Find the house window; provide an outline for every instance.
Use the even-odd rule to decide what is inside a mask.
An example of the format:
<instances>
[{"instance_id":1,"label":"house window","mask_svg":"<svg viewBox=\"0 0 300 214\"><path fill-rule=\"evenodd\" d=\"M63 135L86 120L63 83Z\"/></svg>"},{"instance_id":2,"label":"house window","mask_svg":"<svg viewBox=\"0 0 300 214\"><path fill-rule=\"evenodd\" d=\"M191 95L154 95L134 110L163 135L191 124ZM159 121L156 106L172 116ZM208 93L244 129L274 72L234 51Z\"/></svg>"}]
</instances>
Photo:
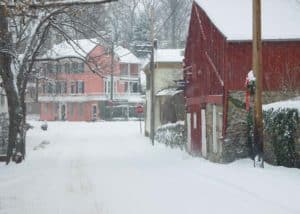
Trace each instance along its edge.
<instances>
[{"instance_id":1,"label":"house window","mask_svg":"<svg viewBox=\"0 0 300 214\"><path fill-rule=\"evenodd\" d=\"M65 63L64 66L65 73L70 73L70 64L69 63Z\"/></svg>"},{"instance_id":2,"label":"house window","mask_svg":"<svg viewBox=\"0 0 300 214\"><path fill-rule=\"evenodd\" d=\"M110 81L105 81L105 93L110 93L111 91L111 86Z\"/></svg>"},{"instance_id":3,"label":"house window","mask_svg":"<svg viewBox=\"0 0 300 214\"><path fill-rule=\"evenodd\" d=\"M73 116L74 114L74 105L75 104L71 103L67 106L69 106L69 112L70 116Z\"/></svg>"},{"instance_id":4,"label":"house window","mask_svg":"<svg viewBox=\"0 0 300 214\"><path fill-rule=\"evenodd\" d=\"M54 91L54 85L50 82L48 82L47 85L47 93L50 94L54 93L55 89Z\"/></svg>"},{"instance_id":5,"label":"house window","mask_svg":"<svg viewBox=\"0 0 300 214\"><path fill-rule=\"evenodd\" d=\"M78 73L78 63L77 62L73 62L72 65L72 73Z\"/></svg>"},{"instance_id":6,"label":"house window","mask_svg":"<svg viewBox=\"0 0 300 214\"><path fill-rule=\"evenodd\" d=\"M67 85L66 81L58 81L55 83L56 87L56 93L59 94L63 94L67 93Z\"/></svg>"},{"instance_id":7,"label":"house window","mask_svg":"<svg viewBox=\"0 0 300 214\"><path fill-rule=\"evenodd\" d=\"M138 91L138 83L134 82L133 82L129 85L131 85L130 89L131 87L131 92L133 93L137 93Z\"/></svg>"},{"instance_id":8,"label":"house window","mask_svg":"<svg viewBox=\"0 0 300 214\"><path fill-rule=\"evenodd\" d=\"M125 82L124 85L124 90L125 92L129 92L129 91L128 88L129 90L128 83L129 82Z\"/></svg>"},{"instance_id":9,"label":"house window","mask_svg":"<svg viewBox=\"0 0 300 214\"><path fill-rule=\"evenodd\" d=\"M76 83L75 82L71 82L71 94L75 94L76 92Z\"/></svg>"},{"instance_id":10,"label":"house window","mask_svg":"<svg viewBox=\"0 0 300 214\"><path fill-rule=\"evenodd\" d=\"M77 81L77 93L79 93L83 94L84 92L84 81Z\"/></svg>"},{"instance_id":11,"label":"house window","mask_svg":"<svg viewBox=\"0 0 300 214\"><path fill-rule=\"evenodd\" d=\"M79 63L79 73L84 73L84 63Z\"/></svg>"},{"instance_id":12,"label":"house window","mask_svg":"<svg viewBox=\"0 0 300 214\"><path fill-rule=\"evenodd\" d=\"M67 82L66 81L62 81L61 84L61 89L63 94L66 94L67 92Z\"/></svg>"},{"instance_id":13,"label":"house window","mask_svg":"<svg viewBox=\"0 0 300 214\"><path fill-rule=\"evenodd\" d=\"M56 63L56 71L57 73L61 73L62 71L62 65L58 63L57 65Z\"/></svg>"},{"instance_id":14,"label":"house window","mask_svg":"<svg viewBox=\"0 0 300 214\"><path fill-rule=\"evenodd\" d=\"M111 91L111 84L110 80L107 80L105 83L105 93L110 93ZM117 89L117 81L114 81L114 86L113 90L115 90L112 92L116 93Z\"/></svg>"},{"instance_id":15,"label":"house window","mask_svg":"<svg viewBox=\"0 0 300 214\"><path fill-rule=\"evenodd\" d=\"M79 103L78 106L78 112L79 116L83 116L84 112L84 104L83 103Z\"/></svg>"},{"instance_id":16,"label":"house window","mask_svg":"<svg viewBox=\"0 0 300 214\"><path fill-rule=\"evenodd\" d=\"M58 82L55 82L55 90L56 94L61 94L61 86L60 82L56 81Z\"/></svg>"},{"instance_id":17,"label":"house window","mask_svg":"<svg viewBox=\"0 0 300 214\"><path fill-rule=\"evenodd\" d=\"M128 74L128 65L126 64L122 64L121 67L121 75L123 76L127 76Z\"/></svg>"},{"instance_id":18,"label":"house window","mask_svg":"<svg viewBox=\"0 0 300 214\"><path fill-rule=\"evenodd\" d=\"M47 72L49 73L53 73L54 71L53 64L51 63L47 63Z\"/></svg>"}]
</instances>

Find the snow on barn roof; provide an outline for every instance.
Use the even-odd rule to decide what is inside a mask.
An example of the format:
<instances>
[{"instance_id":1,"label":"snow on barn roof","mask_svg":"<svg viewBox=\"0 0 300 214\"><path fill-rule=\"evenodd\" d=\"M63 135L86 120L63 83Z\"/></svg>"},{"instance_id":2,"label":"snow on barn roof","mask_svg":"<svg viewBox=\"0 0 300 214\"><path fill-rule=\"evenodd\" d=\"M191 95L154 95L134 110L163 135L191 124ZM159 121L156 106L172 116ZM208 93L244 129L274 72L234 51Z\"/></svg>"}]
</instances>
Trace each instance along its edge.
<instances>
[{"instance_id":1,"label":"snow on barn roof","mask_svg":"<svg viewBox=\"0 0 300 214\"><path fill-rule=\"evenodd\" d=\"M53 48L46 52L46 54L41 58L49 58L54 59L58 58L71 57L78 57L83 58L87 56L96 46L97 44L97 40L95 39L82 39L80 40L76 40L72 41L72 40L63 42L53 46Z\"/></svg>"},{"instance_id":2,"label":"snow on barn roof","mask_svg":"<svg viewBox=\"0 0 300 214\"><path fill-rule=\"evenodd\" d=\"M155 54L155 62L162 62L160 63L167 62L182 62L183 60L184 55L183 53L183 49L158 49Z\"/></svg>"},{"instance_id":3,"label":"snow on barn roof","mask_svg":"<svg viewBox=\"0 0 300 214\"><path fill-rule=\"evenodd\" d=\"M225 36L229 40L252 40L252 0L210 0L196 0L197 4L204 10L211 20L216 26ZM262 0L262 38L266 40L285 40L300 39L300 2L297 0Z\"/></svg>"},{"instance_id":4,"label":"snow on barn roof","mask_svg":"<svg viewBox=\"0 0 300 214\"><path fill-rule=\"evenodd\" d=\"M272 108L275 110L282 109L297 109L300 114L300 97L296 97L296 98L288 100L276 102L265 105L263 107L264 110L268 110Z\"/></svg>"},{"instance_id":5,"label":"snow on barn roof","mask_svg":"<svg viewBox=\"0 0 300 214\"><path fill-rule=\"evenodd\" d=\"M116 55L120 58L120 62L123 63L137 64L141 64L140 60L129 50L121 46L119 46L115 49Z\"/></svg>"}]
</instances>

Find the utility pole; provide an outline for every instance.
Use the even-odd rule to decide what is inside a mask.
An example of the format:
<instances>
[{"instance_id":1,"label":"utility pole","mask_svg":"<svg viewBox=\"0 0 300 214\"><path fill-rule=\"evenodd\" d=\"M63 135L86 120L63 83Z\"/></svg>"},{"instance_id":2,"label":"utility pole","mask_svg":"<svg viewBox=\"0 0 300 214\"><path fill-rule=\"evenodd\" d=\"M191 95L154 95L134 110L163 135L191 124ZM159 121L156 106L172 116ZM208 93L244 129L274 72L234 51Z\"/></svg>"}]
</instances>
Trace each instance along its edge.
<instances>
[{"instance_id":1,"label":"utility pole","mask_svg":"<svg viewBox=\"0 0 300 214\"><path fill-rule=\"evenodd\" d=\"M255 98L254 111L254 145L255 150L254 150L259 162L261 162L261 167L264 167L263 152L263 130L262 107L262 94L263 86L262 80L263 76L262 65L262 52L261 29L261 0L253 0L253 70L255 74L256 80Z\"/></svg>"},{"instance_id":2,"label":"utility pole","mask_svg":"<svg viewBox=\"0 0 300 214\"><path fill-rule=\"evenodd\" d=\"M157 44L157 40L154 39L154 17L155 19L154 7L155 6L151 5L150 12L150 41L152 41L151 48L150 68L150 78L151 102L151 109L150 132L150 136L152 144L153 145L154 145L155 131L155 85L154 81L155 77L155 73L154 56L154 52L156 48Z\"/></svg>"},{"instance_id":3,"label":"utility pole","mask_svg":"<svg viewBox=\"0 0 300 214\"><path fill-rule=\"evenodd\" d=\"M111 68L110 83L110 91L111 89L110 98L112 102L114 97L114 96L113 92L114 94L114 75L113 77L114 69L114 42L112 39L111 52Z\"/></svg>"},{"instance_id":4,"label":"utility pole","mask_svg":"<svg viewBox=\"0 0 300 214\"><path fill-rule=\"evenodd\" d=\"M156 48L157 50L157 40L153 40L153 43L151 49L150 69L151 81L150 85L151 93L151 129L150 136L152 144L153 145L154 145L155 129L155 80L154 82L155 76L155 69L154 56L154 52Z\"/></svg>"}]
</instances>

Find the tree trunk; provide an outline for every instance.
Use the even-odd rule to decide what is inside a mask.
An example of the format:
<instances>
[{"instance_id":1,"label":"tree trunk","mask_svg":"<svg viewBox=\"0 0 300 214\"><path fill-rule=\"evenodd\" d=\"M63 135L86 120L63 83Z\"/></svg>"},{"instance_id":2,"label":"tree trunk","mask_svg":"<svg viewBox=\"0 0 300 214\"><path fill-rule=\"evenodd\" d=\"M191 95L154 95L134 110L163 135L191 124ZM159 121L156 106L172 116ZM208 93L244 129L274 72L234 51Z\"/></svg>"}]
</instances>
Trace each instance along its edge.
<instances>
[{"instance_id":1,"label":"tree trunk","mask_svg":"<svg viewBox=\"0 0 300 214\"><path fill-rule=\"evenodd\" d=\"M9 134L7 154L7 164L9 163L13 155L17 153L17 152L21 152L21 148L17 148L18 142L18 137L20 140L22 135L20 127L21 127L22 117L20 102L17 88L14 74L11 69L12 60L11 56L8 52L8 50L11 50L11 35L8 31L8 22L6 16L6 11L5 7L0 5L0 49L5 51L0 52L0 74L2 78L3 82L3 86L5 90L7 98L8 106L9 106L8 110L9 116Z\"/></svg>"}]
</instances>

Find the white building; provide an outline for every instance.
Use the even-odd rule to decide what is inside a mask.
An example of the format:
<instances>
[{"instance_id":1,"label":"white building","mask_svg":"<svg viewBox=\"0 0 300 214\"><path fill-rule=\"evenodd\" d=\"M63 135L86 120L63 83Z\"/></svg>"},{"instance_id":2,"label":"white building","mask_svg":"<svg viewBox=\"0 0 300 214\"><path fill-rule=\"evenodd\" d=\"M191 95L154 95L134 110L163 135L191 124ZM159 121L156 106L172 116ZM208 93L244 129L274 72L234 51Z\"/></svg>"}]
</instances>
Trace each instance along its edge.
<instances>
[{"instance_id":1,"label":"white building","mask_svg":"<svg viewBox=\"0 0 300 214\"><path fill-rule=\"evenodd\" d=\"M181 91L176 90L177 86L175 81L183 78L182 66L183 56L184 52L183 49L159 49L155 51L154 58L155 67L154 76L154 91L155 97L154 126L154 130L155 130L162 125L163 121L162 122L163 112L160 97L165 96L172 96ZM151 125L151 102L152 104L151 95L151 91L152 89L150 83L151 80L150 63L145 65L144 71L146 75L146 101L145 124L145 134L146 136L150 135Z\"/></svg>"}]
</instances>

